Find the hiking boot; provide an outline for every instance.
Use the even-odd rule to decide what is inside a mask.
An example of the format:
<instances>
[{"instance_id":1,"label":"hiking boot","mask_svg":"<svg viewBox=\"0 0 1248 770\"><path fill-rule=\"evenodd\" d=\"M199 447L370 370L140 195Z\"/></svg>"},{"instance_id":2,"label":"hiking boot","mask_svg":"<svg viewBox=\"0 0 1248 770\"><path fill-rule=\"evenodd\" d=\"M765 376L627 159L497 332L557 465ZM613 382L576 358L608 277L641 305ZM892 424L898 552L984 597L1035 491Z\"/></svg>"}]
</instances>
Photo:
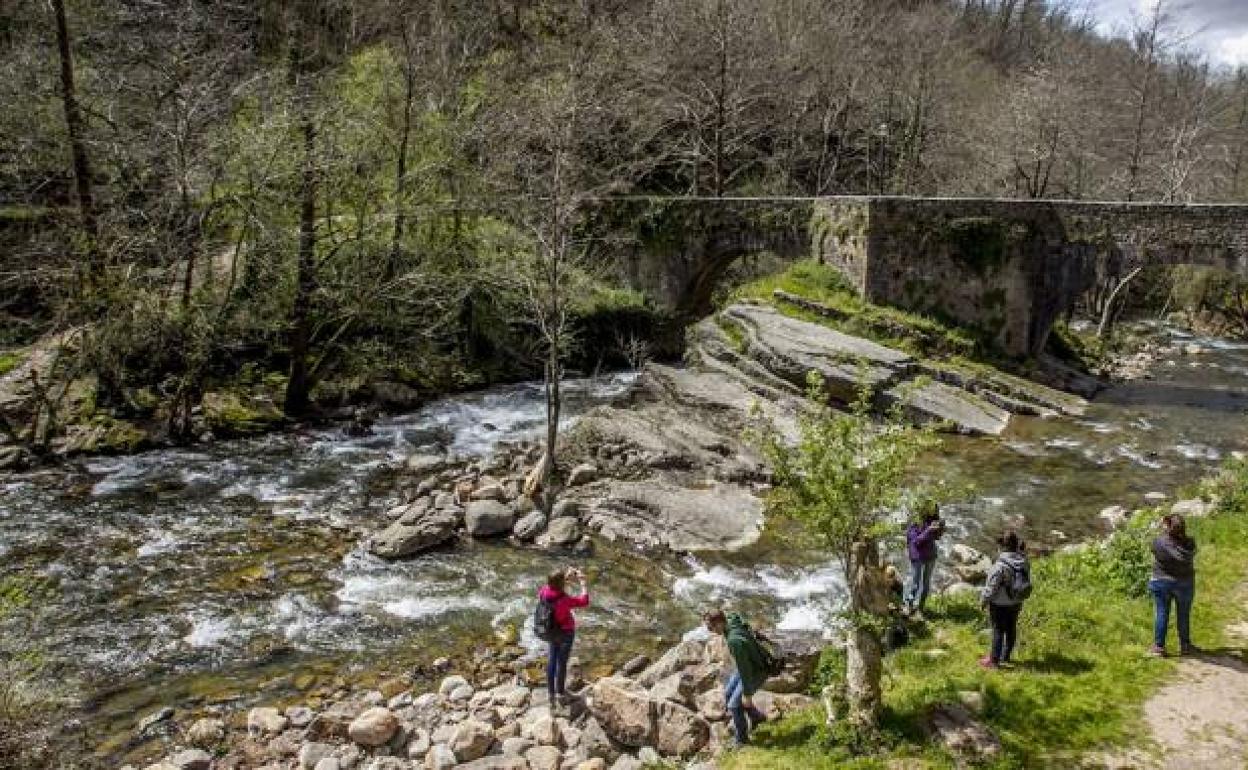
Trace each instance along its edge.
<instances>
[{"instance_id":1,"label":"hiking boot","mask_svg":"<svg viewBox=\"0 0 1248 770\"><path fill-rule=\"evenodd\" d=\"M985 656L979 660L979 666L985 669L994 670L999 669L999 664L990 657L992 656Z\"/></svg>"},{"instance_id":2,"label":"hiking boot","mask_svg":"<svg viewBox=\"0 0 1248 770\"><path fill-rule=\"evenodd\" d=\"M1152 645L1148 651L1148 656L1162 658L1167 657L1167 653L1164 647L1156 645Z\"/></svg>"}]
</instances>

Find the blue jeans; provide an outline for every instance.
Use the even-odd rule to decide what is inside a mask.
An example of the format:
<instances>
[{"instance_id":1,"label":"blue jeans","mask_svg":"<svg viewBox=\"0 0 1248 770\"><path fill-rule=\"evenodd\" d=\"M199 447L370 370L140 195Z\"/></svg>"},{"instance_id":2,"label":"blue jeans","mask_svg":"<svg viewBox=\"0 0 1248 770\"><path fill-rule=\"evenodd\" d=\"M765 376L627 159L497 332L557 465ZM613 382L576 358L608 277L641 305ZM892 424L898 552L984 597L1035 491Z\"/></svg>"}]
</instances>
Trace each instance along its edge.
<instances>
[{"instance_id":1,"label":"blue jeans","mask_svg":"<svg viewBox=\"0 0 1248 770\"><path fill-rule=\"evenodd\" d=\"M1153 579L1148 582L1148 589L1154 600L1155 607L1154 644L1160 648L1164 648L1168 629L1170 613L1170 606L1172 599L1177 607L1176 625L1181 649L1191 648L1190 629L1190 613L1194 598L1194 581L1182 581Z\"/></svg>"},{"instance_id":2,"label":"blue jeans","mask_svg":"<svg viewBox=\"0 0 1248 770\"><path fill-rule=\"evenodd\" d=\"M756 723L764 721L765 717L758 709L752 706L748 708L743 706L744 688L740 674L734 673L729 679L725 686L725 700L727 709L731 715L736 743L740 745L748 744L751 722Z\"/></svg>"},{"instance_id":3,"label":"blue jeans","mask_svg":"<svg viewBox=\"0 0 1248 770\"><path fill-rule=\"evenodd\" d=\"M550 643L547 670L547 678L548 692L552 700L558 695L566 694L566 682L567 668L576 632L564 632L559 640Z\"/></svg>"},{"instance_id":4,"label":"blue jeans","mask_svg":"<svg viewBox=\"0 0 1248 770\"><path fill-rule=\"evenodd\" d=\"M925 561L911 560L911 567L910 580L907 586L904 599L907 607L922 609L931 590L931 584L934 571L935 559Z\"/></svg>"}]
</instances>

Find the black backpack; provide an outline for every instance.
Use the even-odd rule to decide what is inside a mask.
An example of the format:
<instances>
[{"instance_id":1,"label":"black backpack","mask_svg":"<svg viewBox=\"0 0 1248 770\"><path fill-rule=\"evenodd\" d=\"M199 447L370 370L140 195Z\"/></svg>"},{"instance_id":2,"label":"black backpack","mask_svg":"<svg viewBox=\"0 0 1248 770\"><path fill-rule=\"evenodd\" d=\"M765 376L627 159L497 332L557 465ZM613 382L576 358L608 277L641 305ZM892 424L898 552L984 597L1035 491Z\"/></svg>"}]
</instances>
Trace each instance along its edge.
<instances>
[{"instance_id":1,"label":"black backpack","mask_svg":"<svg viewBox=\"0 0 1248 770\"><path fill-rule=\"evenodd\" d=\"M770 676L777 676L784 672L786 663L785 659L777 650L772 641L760 635L749 627L750 634L759 650L765 672Z\"/></svg>"},{"instance_id":2,"label":"black backpack","mask_svg":"<svg viewBox=\"0 0 1248 770\"><path fill-rule=\"evenodd\" d=\"M540 640L553 643L559 641L562 635L562 630L558 625L554 616L555 602L539 598L534 614L533 628L535 636Z\"/></svg>"}]
</instances>

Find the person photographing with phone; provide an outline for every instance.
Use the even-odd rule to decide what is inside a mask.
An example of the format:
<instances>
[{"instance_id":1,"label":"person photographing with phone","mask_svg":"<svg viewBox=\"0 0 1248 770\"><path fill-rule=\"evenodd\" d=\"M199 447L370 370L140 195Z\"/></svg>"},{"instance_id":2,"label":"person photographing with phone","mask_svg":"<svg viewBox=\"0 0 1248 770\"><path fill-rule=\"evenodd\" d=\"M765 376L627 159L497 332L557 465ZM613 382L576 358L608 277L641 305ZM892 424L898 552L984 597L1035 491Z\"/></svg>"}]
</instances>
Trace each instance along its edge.
<instances>
[{"instance_id":1,"label":"person photographing with phone","mask_svg":"<svg viewBox=\"0 0 1248 770\"><path fill-rule=\"evenodd\" d=\"M910 579L905 591L902 613L922 621L922 611L930 591L937 555L937 542L945 531L945 525L940 516L938 504L933 500L928 499L921 501L917 508L918 519L910 524L906 532L908 557L911 565Z\"/></svg>"},{"instance_id":2,"label":"person photographing with phone","mask_svg":"<svg viewBox=\"0 0 1248 770\"><path fill-rule=\"evenodd\" d=\"M565 705L567 700L566 685L567 669L575 637L576 622L573 613L574 609L586 607L591 602L585 574L578 569L571 567L552 573L539 591L538 602L534 616L534 634L549 645L547 672L547 685L551 703L557 705ZM577 584L580 591L575 595L570 595L567 590L569 584Z\"/></svg>"}]
</instances>

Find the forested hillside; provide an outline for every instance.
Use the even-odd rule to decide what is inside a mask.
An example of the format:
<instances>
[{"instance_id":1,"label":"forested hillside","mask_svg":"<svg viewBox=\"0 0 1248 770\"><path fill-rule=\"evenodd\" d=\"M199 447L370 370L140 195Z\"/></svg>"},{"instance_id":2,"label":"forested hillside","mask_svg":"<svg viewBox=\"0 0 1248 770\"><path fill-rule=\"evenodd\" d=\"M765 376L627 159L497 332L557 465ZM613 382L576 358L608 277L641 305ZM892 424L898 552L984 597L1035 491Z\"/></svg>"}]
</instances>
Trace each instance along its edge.
<instances>
[{"instance_id":1,"label":"forested hillside","mask_svg":"<svg viewBox=\"0 0 1248 770\"><path fill-rule=\"evenodd\" d=\"M275 410L291 416L376 395L379 381L392 402L497 379L535 375L576 353L579 367L639 358L651 350L658 320L644 297L619 285L587 203L611 195L800 196L859 193L1226 202L1248 198L1248 72L1220 72L1184 49L1160 2L1130 40L1098 38L1088 20L1046 0L271 0L261 2L16 0L0 9L0 346L21 345L57 332L55 381L36 383L31 436L45 441L74 399L95 411L160 419L174 439L199 434L196 415L205 394L226 381L269 392ZM256 407L217 398L218 410L257 418ZM19 434L31 414L15 414L2 427ZM0 356L0 375L23 361ZM87 378L90 394L66 392Z\"/></svg>"}]
</instances>

